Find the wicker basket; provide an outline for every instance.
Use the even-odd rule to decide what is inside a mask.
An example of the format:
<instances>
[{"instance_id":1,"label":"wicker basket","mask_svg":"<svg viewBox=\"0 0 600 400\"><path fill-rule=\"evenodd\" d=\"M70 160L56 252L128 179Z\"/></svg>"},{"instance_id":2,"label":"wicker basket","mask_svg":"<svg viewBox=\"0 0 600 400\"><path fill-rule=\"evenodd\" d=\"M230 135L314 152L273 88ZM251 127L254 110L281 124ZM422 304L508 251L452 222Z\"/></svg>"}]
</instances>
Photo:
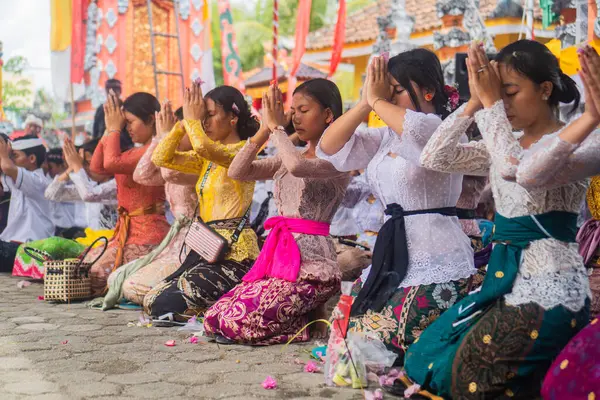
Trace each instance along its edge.
<instances>
[{"instance_id":1,"label":"wicker basket","mask_svg":"<svg viewBox=\"0 0 600 400\"><path fill-rule=\"evenodd\" d=\"M77 300L84 300L92 297L91 280L89 275L90 267L105 253L109 240L105 237L100 237L93 242L82 254L79 258L75 259L57 260L52 260L48 254L39 250L31 248L25 248L24 251L30 256L44 262L45 271L44 278L44 300L54 302L69 302ZM105 242L104 250L101 253L93 262L83 262L87 254L100 239ZM41 254L42 259L38 258Z\"/></svg>"}]
</instances>

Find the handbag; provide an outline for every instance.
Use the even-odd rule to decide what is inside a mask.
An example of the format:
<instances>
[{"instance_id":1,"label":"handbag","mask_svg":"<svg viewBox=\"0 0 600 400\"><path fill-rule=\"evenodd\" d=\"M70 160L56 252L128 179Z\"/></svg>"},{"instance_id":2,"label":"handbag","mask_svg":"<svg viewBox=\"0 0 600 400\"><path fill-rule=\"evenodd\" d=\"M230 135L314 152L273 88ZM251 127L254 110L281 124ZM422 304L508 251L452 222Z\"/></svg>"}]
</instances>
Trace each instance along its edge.
<instances>
[{"instance_id":1,"label":"handbag","mask_svg":"<svg viewBox=\"0 0 600 400\"><path fill-rule=\"evenodd\" d=\"M217 220L207 224L199 217L198 213L199 205L197 205L194 219L189 228L184 241L184 245L189 247L210 264L214 264L219 262L225 257L229 250L231 245L237 242L242 231L248 223L250 215L250 208L249 206L236 228L230 242L211 227ZM200 197L203 197L203 190L213 165L211 161L203 177L200 187Z\"/></svg>"},{"instance_id":2,"label":"handbag","mask_svg":"<svg viewBox=\"0 0 600 400\"><path fill-rule=\"evenodd\" d=\"M29 247L25 247L24 250L28 256L36 259L44 264L45 271L44 278L44 300L54 302L68 302L76 300L84 300L92 297L91 279L89 275L90 268L100 259L106 250L108 245L108 239L105 237L99 237L77 258L66 259L62 260L52 260L52 257L46 252ZM104 248L100 255L92 262L84 262L85 257L94 246L100 240L104 241Z\"/></svg>"}]
</instances>

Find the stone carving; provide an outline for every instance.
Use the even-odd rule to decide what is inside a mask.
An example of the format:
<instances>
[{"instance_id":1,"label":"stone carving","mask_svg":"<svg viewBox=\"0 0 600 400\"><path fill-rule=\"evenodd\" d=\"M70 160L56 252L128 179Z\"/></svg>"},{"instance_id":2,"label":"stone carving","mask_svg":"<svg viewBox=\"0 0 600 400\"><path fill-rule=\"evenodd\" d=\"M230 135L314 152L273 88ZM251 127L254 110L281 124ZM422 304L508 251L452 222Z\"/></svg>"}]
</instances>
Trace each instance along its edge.
<instances>
[{"instance_id":1,"label":"stone carving","mask_svg":"<svg viewBox=\"0 0 600 400\"><path fill-rule=\"evenodd\" d=\"M434 49L436 50L440 49L444 47L458 47L462 46L471 42L471 38L469 33L460 29L456 27L452 27L446 34L435 31L433 34L433 39Z\"/></svg>"},{"instance_id":2,"label":"stone carving","mask_svg":"<svg viewBox=\"0 0 600 400\"><path fill-rule=\"evenodd\" d=\"M118 0L117 5L118 10L119 14L125 14L127 11L129 4L129 0Z\"/></svg>"},{"instance_id":3,"label":"stone carving","mask_svg":"<svg viewBox=\"0 0 600 400\"><path fill-rule=\"evenodd\" d=\"M84 70L89 71L97 64L97 47L96 45L98 22L97 16L98 12L98 8L95 2L90 2L87 10L86 33L86 43L84 59Z\"/></svg>"},{"instance_id":4,"label":"stone carving","mask_svg":"<svg viewBox=\"0 0 600 400\"><path fill-rule=\"evenodd\" d=\"M180 0L179 3L179 13L180 17L182 20L186 20L189 18L190 12L190 0Z\"/></svg>"},{"instance_id":5,"label":"stone carving","mask_svg":"<svg viewBox=\"0 0 600 400\"><path fill-rule=\"evenodd\" d=\"M470 0L437 0L436 5L437 16L440 18L446 15L463 15L469 6Z\"/></svg>"}]
</instances>

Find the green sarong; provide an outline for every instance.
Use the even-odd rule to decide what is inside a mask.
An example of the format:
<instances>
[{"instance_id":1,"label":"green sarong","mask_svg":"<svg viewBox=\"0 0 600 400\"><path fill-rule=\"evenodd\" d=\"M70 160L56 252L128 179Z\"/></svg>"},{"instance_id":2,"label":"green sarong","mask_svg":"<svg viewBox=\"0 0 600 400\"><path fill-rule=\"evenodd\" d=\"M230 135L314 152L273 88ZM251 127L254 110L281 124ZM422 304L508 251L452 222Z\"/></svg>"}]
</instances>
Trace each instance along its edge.
<instances>
[{"instance_id":1,"label":"green sarong","mask_svg":"<svg viewBox=\"0 0 600 400\"><path fill-rule=\"evenodd\" d=\"M554 211L542 214L511 218L510 219L496 213L494 239L496 243L489 262L487 273L480 291L470 294L441 315L434 323L430 325L408 349L405 361L405 368L409 378L424 388L444 397L452 397L453 374L457 373L454 361L458 350L466 336L481 319L489 312L496 313L504 307L503 296L511 291L522 260L522 251L533 241L552 238L565 242L575 242L577 214ZM540 317L539 330L531 334L535 342L528 348L529 354L546 357L535 348L543 349L551 360L554 336L562 336L568 338L577 332L562 332L552 324L546 324L546 330L543 320L552 316L561 321L570 321L574 314L560 306L547 312ZM585 325L585 312L581 312L566 326L574 324L573 328ZM520 366L527 369L527 362L519 366L511 365L511 371L522 372L524 377L533 371L519 370ZM485 355L488 365L494 364L496 355L492 353ZM482 339L483 343L496 339L493 335L493 327L488 327L492 334ZM471 393L477 392L477 383L473 382ZM534 315L536 311L532 310L528 315ZM523 355L524 362L527 355Z\"/></svg>"}]
</instances>

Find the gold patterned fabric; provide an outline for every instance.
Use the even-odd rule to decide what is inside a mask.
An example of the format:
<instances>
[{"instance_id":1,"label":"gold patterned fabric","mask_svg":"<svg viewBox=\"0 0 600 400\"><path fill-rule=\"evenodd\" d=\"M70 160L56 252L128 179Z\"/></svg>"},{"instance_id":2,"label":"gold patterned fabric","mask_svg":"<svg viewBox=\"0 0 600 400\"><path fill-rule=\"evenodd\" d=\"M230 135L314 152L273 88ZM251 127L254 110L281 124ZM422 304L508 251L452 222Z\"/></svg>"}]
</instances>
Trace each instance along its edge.
<instances>
[{"instance_id":1,"label":"gold patterned fabric","mask_svg":"<svg viewBox=\"0 0 600 400\"><path fill-rule=\"evenodd\" d=\"M587 192L587 203L593 219L600 220L600 176L596 176L591 179L590 185Z\"/></svg>"},{"instance_id":2,"label":"gold patterned fabric","mask_svg":"<svg viewBox=\"0 0 600 400\"><path fill-rule=\"evenodd\" d=\"M223 220L242 217L251 203L254 191L255 181L238 181L228 177L228 168L235 156L244 145L245 141L226 145L213 141L205 134L200 121L187 120L177 124L170 133L157 147L152 156L152 161L158 166L190 174L195 174L203 177L212 162L212 167L205 184L204 189L200 191L202 178L198 182L196 188L199 200L199 210L198 214L203 221L208 222L216 220ZM239 262L249 259L253 260L257 258L259 252L256 234L252 231L244 228L237 243L233 245L227 258ZM187 132L189 136L194 150L183 152L177 151L180 141ZM229 229L216 229L217 232L229 240L235 230Z\"/></svg>"}]
</instances>

